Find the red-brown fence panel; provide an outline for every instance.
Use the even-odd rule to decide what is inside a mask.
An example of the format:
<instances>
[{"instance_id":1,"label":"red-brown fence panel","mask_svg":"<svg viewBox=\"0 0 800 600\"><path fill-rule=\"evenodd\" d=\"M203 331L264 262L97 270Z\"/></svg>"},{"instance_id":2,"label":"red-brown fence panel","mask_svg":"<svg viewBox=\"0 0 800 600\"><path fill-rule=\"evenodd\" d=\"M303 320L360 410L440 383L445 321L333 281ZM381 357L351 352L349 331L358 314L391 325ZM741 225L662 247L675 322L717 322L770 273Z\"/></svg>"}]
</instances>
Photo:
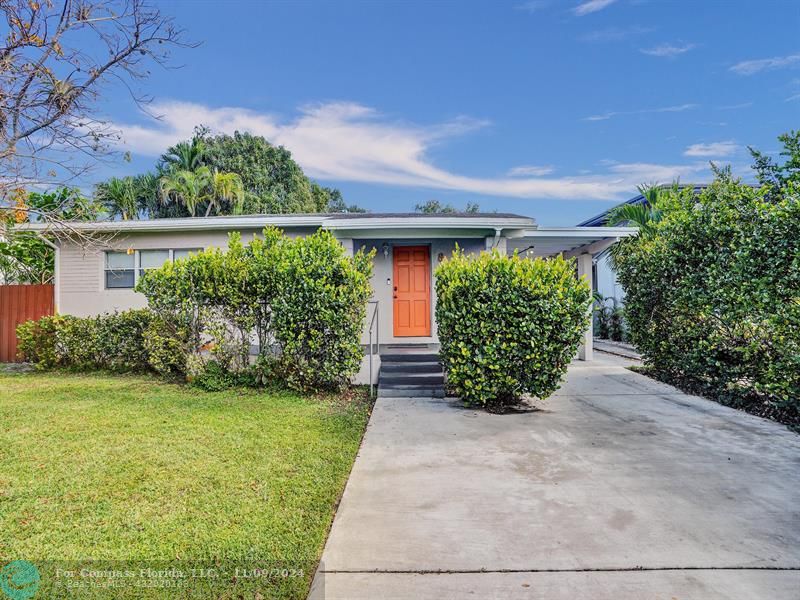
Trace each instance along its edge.
<instances>
[{"instance_id":1,"label":"red-brown fence panel","mask_svg":"<svg viewBox=\"0 0 800 600\"><path fill-rule=\"evenodd\" d=\"M16 328L18 324L47 315L52 315L54 310L54 285L48 284L44 285L0 285L0 362L13 362L17 360L17 343Z\"/></svg>"}]
</instances>

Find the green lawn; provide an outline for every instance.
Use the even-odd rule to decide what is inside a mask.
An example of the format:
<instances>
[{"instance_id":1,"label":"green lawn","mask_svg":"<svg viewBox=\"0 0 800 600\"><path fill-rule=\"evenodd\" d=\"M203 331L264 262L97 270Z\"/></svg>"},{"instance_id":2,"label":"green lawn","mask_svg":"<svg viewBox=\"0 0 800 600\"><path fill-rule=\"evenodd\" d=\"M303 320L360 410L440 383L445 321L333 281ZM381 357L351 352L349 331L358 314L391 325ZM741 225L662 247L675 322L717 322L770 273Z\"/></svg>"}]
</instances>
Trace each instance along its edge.
<instances>
[{"instance_id":1,"label":"green lawn","mask_svg":"<svg viewBox=\"0 0 800 600\"><path fill-rule=\"evenodd\" d=\"M368 419L369 403L304 397L287 391L209 393L144 377L55 373L15 374L0 372L0 568L11 560L30 560L42 574L36 598L84 597L105 598L195 597L200 598L304 598ZM172 571L168 573L141 572L147 568Z\"/></svg>"}]
</instances>

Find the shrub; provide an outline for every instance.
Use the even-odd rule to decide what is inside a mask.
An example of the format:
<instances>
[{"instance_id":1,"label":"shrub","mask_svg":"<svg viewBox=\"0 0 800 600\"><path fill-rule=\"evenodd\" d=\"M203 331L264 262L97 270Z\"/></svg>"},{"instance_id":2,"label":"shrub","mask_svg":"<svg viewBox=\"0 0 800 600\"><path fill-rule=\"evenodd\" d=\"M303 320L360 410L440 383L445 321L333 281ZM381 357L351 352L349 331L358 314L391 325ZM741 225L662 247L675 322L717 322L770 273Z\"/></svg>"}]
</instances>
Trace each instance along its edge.
<instances>
[{"instance_id":1,"label":"shrub","mask_svg":"<svg viewBox=\"0 0 800 600\"><path fill-rule=\"evenodd\" d=\"M118 371L142 371L148 369L148 351L144 341L145 332L151 327L153 316L150 310L140 309L85 318L66 316L51 316L21 324L17 330L20 355L26 360L36 363L39 368L66 367L82 370L100 368Z\"/></svg>"},{"instance_id":2,"label":"shrub","mask_svg":"<svg viewBox=\"0 0 800 600\"><path fill-rule=\"evenodd\" d=\"M371 290L370 281L374 251L366 254L362 249L351 257L331 233L322 231L307 237L284 241L277 272L278 289L272 308L272 328L280 349L280 368L289 385L300 390L338 389L346 385L360 367L363 351L360 340Z\"/></svg>"},{"instance_id":3,"label":"shrub","mask_svg":"<svg viewBox=\"0 0 800 600\"><path fill-rule=\"evenodd\" d=\"M471 404L490 405L509 403L526 393L545 398L554 392L577 350L582 333L588 326L591 293L587 282L576 278L574 262L559 258L548 260L504 256L495 251L471 258L458 251L436 268L436 316L441 347L440 356L450 385L462 399Z\"/></svg>"},{"instance_id":4,"label":"shrub","mask_svg":"<svg viewBox=\"0 0 800 600\"><path fill-rule=\"evenodd\" d=\"M359 341L370 293L371 255L362 251L348 257L341 244L329 232L319 232L304 238L290 239L273 227L247 245L243 245L238 234L231 234L227 250L210 249L144 273L136 288L148 298L149 305L166 326L145 333L152 368L161 373L181 373L202 382L206 376L214 388L226 381L257 380L262 384L267 376L281 375L290 386L302 390L336 389L346 384L359 367L363 352ZM259 344L259 357L256 368L250 367L251 336L255 333ZM220 371L230 374L230 378L220 377Z\"/></svg>"},{"instance_id":5,"label":"shrub","mask_svg":"<svg viewBox=\"0 0 800 600\"><path fill-rule=\"evenodd\" d=\"M778 194L768 186L758 190L733 179L728 171L719 171L714 183L697 195L691 190L673 190L662 203L663 216L651 233L624 240L613 252L613 263L626 294L626 315L632 340L642 354L647 366L663 379L689 386L729 404L788 422L800 422L800 203L797 186L790 184Z\"/></svg>"},{"instance_id":6,"label":"shrub","mask_svg":"<svg viewBox=\"0 0 800 600\"><path fill-rule=\"evenodd\" d=\"M37 320L28 321L17 326L18 348L18 354L24 360L35 364L37 368L42 369L52 368L60 364L62 352L58 344L57 332L65 320L71 317L56 316L44 316Z\"/></svg>"}]
</instances>

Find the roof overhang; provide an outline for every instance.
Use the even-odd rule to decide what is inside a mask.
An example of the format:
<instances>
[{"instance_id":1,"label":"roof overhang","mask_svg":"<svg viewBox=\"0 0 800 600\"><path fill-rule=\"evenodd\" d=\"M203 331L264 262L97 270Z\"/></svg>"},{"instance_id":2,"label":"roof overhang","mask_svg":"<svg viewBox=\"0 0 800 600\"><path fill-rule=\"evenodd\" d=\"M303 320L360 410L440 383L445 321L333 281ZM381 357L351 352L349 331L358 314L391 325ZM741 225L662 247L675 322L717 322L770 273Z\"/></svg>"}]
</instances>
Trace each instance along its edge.
<instances>
[{"instance_id":1,"label":"roof overhang","mask_svg":"<svg viewBox=\"0 0 800 600\"><path fill-rule=\"evenodd\" d=\"M154 219L146 220L71 222L64 228L73 231L116 233L120 234L146 232L260 230L271 225L283 229L304 228L321 228L333 232L337 237L348 238L392 237L484 237L499 232L503 235L537 226L532 218L516 216L470 215L361 215L349 218L345 215L311 214L295 215L261 215ZM20 229L45 232L60 229L58 225L43 223L20 224Z\"/></svg>"},{"instance_id":2,"label":"roof overhang","mask_svg":"<svg viewBox=\"0 0 800 600\"><path fill-rule=\"evenodd\" d=\"M527 256L553 256L561 254L567 257L576 256L580 254L598 254L615 243L620 239L637 234L638 229L634 227L541 227L534 229L526 230L519 236L508 239L508 252L517 251Z\"/></svg>"},{"instance_id":3,"label":"roof overhang","mask_svg":"<svg viewBox=\"0 0 800 600\"><path fill-rule=\"evenodd\" d=\"M249 229L262 229L268 226L285 227L321 227L325 219L324 215L248 215L248 216L177 218L169 218L146 220L70 222L68 229L77 231L119 233L182 231L232 230ZM36 231L47 231L58 227L58 225L47 223L30 223L17 226L18 228Z\"/></svg>"}]
</instances>

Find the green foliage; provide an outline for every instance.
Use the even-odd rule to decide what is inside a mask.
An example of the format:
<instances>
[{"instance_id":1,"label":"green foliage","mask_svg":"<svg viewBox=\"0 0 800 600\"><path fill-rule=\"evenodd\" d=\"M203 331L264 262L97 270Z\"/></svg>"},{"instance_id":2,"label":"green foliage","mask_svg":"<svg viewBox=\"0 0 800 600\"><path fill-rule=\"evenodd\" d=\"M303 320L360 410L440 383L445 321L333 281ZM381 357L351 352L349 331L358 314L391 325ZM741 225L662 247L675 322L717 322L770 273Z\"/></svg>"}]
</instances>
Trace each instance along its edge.
<instances>
[{"instance_id":1,"label":"green foliage","mask_svg":"<svg viewBox=\"0 0 800 600\"><path fill-rule=\"evenodd\" d=\"M112 178L97 185L95 194L113 218L134 219L145 214L148 218L185 217L201 214L212 215L273 213L366 212L355 205L346 205L339 190L321 186L309 180L285 148L272 145L262 137L236 132L232 135L211 135L207 128L197 127L193 138L170 147L158 160L155 175L150 173L133 177Z\"/></svg>"},{"instance_id":2,"label":"green foliage","mask_svg":"<svg viewBox=\"0 0 800 600\"><path fill-rule=\"evenodd\" d=\"M113 177L106 181L97 185L95 191L95 197L105 208L111 218L120 218L124 220L134 219L138 217L139 209L136 185L137 180L132 176L120 178Z\"/></svg>"},{"instance_id":3,"label":"green foliage","mask_svg":"<svg viewBox=\"0 0 800 600\"><path fill-rule=\"evenodd\" d=\"M28 321L17 326L18 354L22 359L35 364L38 369L47 369L59 366L61 359L62 351L58 344L57 333L62 326L65 320L71 318L56 315L43 317L38 320Z\"/></svg>"},{"instance_id":4,"label":"green foliage","mask_svg":"<svg viewBox=\"0 0 800 600\"><path fill-rule=\"evenodd\" d=\"M347 256L342 246L330 233L320 232L304 238L290 239L273 227L244 247L238 234L231 234L227 250L210 249L144 273L136 288L147 297L151 308L167 326L153 335L151 355L158 357L158 364L150 363L159 372L180 372L201 383L209 379L215 387L228 379L218 377L218 368L231 375L230 381L240 381L243 375L258 383L263 383L265 378L279 373L291 387L304 390L337 389L346 384L359 368L362 355L360 337L370 293L371 255L360 251L354 257ZM254 369L249 360L250 341L253 331L258 337L260 356Z\"/></svg>"},{"instance_id":5,"label":"green foliage","mask_svg":"<svg viewBox=\"0 0 800 600\"><path fill-rule=\"evenodd\" d=\"M213 392L222 391L233 387L239 383L239 378L236 377L227 369L216 360L211 360L204 363L197 373L193 375L190 381L192 385L209 392Z\"/></svg>"},{"instance_id":6,"label":"green foliage","mask_svg":"<svg viewBox=\"0 0 800 600\"><path fill-rule=\"evenodd\" d=\"M415 205L415 211L418 212L428 214L443 214L466 213L477 213L481 210L478 204L468 202L463 210L460 210L449 203L443 204L437 200L429 200L424 203Z\"/></svg>"},{"instance_id":7,"label":"green foliage","mask_svg":"<svg viewBox=\"0 0 800 600\"><path fill-rule=\"evenodd\" d=\"M638 188L646 202L639 204L623 204L614 208L608 213L607 226L635 226L644 232L648 232L656 226L663 216L661 208L662 200L668 192L666 188L655 186L642 186Z\"/></svg>"},{"instance_id":8,"label":"green foliage","mask_svg":"<svg viewBox=\"0 0 800 600\"><path fill-rule=\"evenodd\" d=\"M20 231L15 231L11 226L5 230L4 239L0 239L0 280L5 283L28 284L40 284L51 283L54 277L55 259L54 249L43 241L39 236L32 232Z\"/></svg>"},{"instance_id":9,"label":"green foliage","mask_svg":"<svg viewBox=\"0 0 800 600\"><path fill-rule=\"evenodd\" d=\"M482 405L500 405L514 401L525 393L545 398L554 392L577 350L581 335L588 325L591 292L587 283L575 277L574 262L558 258L547 260L504 256L495 251L471 258L459 251L436 268L436 316L441 347L440 356L450 385L458 395L468 403Z\"/></svg>"},{"instance_id":10,"label":"green foliage","mask_svg":"<svg viewBox=\"0 0 800 600\"><path fill-rule=\"evenodd\" d=\"M314 201L317 212L340 213L364 213L368 211L354 204L350 205L346 204L340 190L335 188L323 187L314 182L311 182L311 189L314 196Z\"/></svg>"},{"instance_id":11,"label":"green foliage","mask_svg":"<svg viewBox=\"0 0 800 600\"><path fill-rule=\"evenodd\" d=\"M53 248L33 232L20 230L14 227L19 223L36 222L46 214L50 220L67 221L85 221L98 219L102 206L87 198L78 189L65 187L45 193L18 191L14 209L6 211L0 210L0 276L5 283L38 284L52 282L54 277L55 255Z\"/></svg>"},{"instance_id":12,"label":"green foliage","mask_svg":"<svg viewBox=\"0 0 800 600\"><path fill-rule=\"evenodd\" d=\"M205 155L202 160L203 164L223 172L236 173L241 177L245 194L244 212L248 214L257 213L309 213L325 211L325 207L318 206L313 195L310 182L297 163L293 160L289 151L280 146L273 146L265 138L245 133L235 132L233 136L227 135L206 135L201 138L205 148Z\"/></svg>"},{"instance_id":13,"label":"green foliage","mask_svg":"<svg viewBox=\"0 0 800 600\"><path fill-rule=\"evenodd\" d=\"M784 191L788 189L789 185L800 186L800 130L782 134L777 138L785 146L779 155L787 158L782 165L778 163L770 156L750 147L749 150L754 161L753 168L756 173L756 177L761 185L767 188L767 197L773 199L782 196Z\"/></svg>"},{"instance_id":14,"label":"green foliage","mask_svg":"<svg viewBox=\"0 0 800 600\"><path fill-rule=\"evenodd\" d=\"M360 339L366 314L366 306L371 293L370 281L374 251L367 253L360 249L353 257L347 256L342 246L331 233L322 231L311 236L287 240L283 245L278 272L278 290L273 307L273 326L275 338L280 347L280 367L290 386L304 390L338 389L346 385L351 377L358 371L363 354Z\"/></svg>"},{"instance_id":15,"label":"green foliage","mask_svg":"<svg viewBox=\"0 0 800 600\"><path fill-rule=\"evenodd\" d=\"M627 341L627 331L624 318L624 311L622 306L618 305L615 299L610 297L605 299L601 298L595 300L594 313L594 336L603 339L609 339L613 341ZM611 302L610 306L608 303L609 299Z\"/></svg>"},{"instance_id":16,"label":"green foliage","mask_svg":"<svg viewBox=\"0 0 800 600\"><path fill-rule=\"evenodd\" d=\"M732 178L728 170L718 170L715 182L696 196L691 189L670 191L662 204L663 217L652 230L622 241L611 254L618 278L626 293L626 315L632 341L644 356L645 363L668 380L688 382L724 402L781 419L800 419L800 190L792 181L780 190L767 185L757 190Z\"/></svg>"},{"instance_id":17,"label":"green foliage","mask_svg":"<svg viewBox=\"0 0 800 600\"><path fill-rule=\"evenodd\" d=\"M121 372L148 370L148 353L144 339L145 332L153 325L153 315L148 309L121 312L86 318L66 316L50 316L20 324L17 329L20 356L42 368L67 367L79 370L106 369Z\"/></svg>"}]
</instances>

